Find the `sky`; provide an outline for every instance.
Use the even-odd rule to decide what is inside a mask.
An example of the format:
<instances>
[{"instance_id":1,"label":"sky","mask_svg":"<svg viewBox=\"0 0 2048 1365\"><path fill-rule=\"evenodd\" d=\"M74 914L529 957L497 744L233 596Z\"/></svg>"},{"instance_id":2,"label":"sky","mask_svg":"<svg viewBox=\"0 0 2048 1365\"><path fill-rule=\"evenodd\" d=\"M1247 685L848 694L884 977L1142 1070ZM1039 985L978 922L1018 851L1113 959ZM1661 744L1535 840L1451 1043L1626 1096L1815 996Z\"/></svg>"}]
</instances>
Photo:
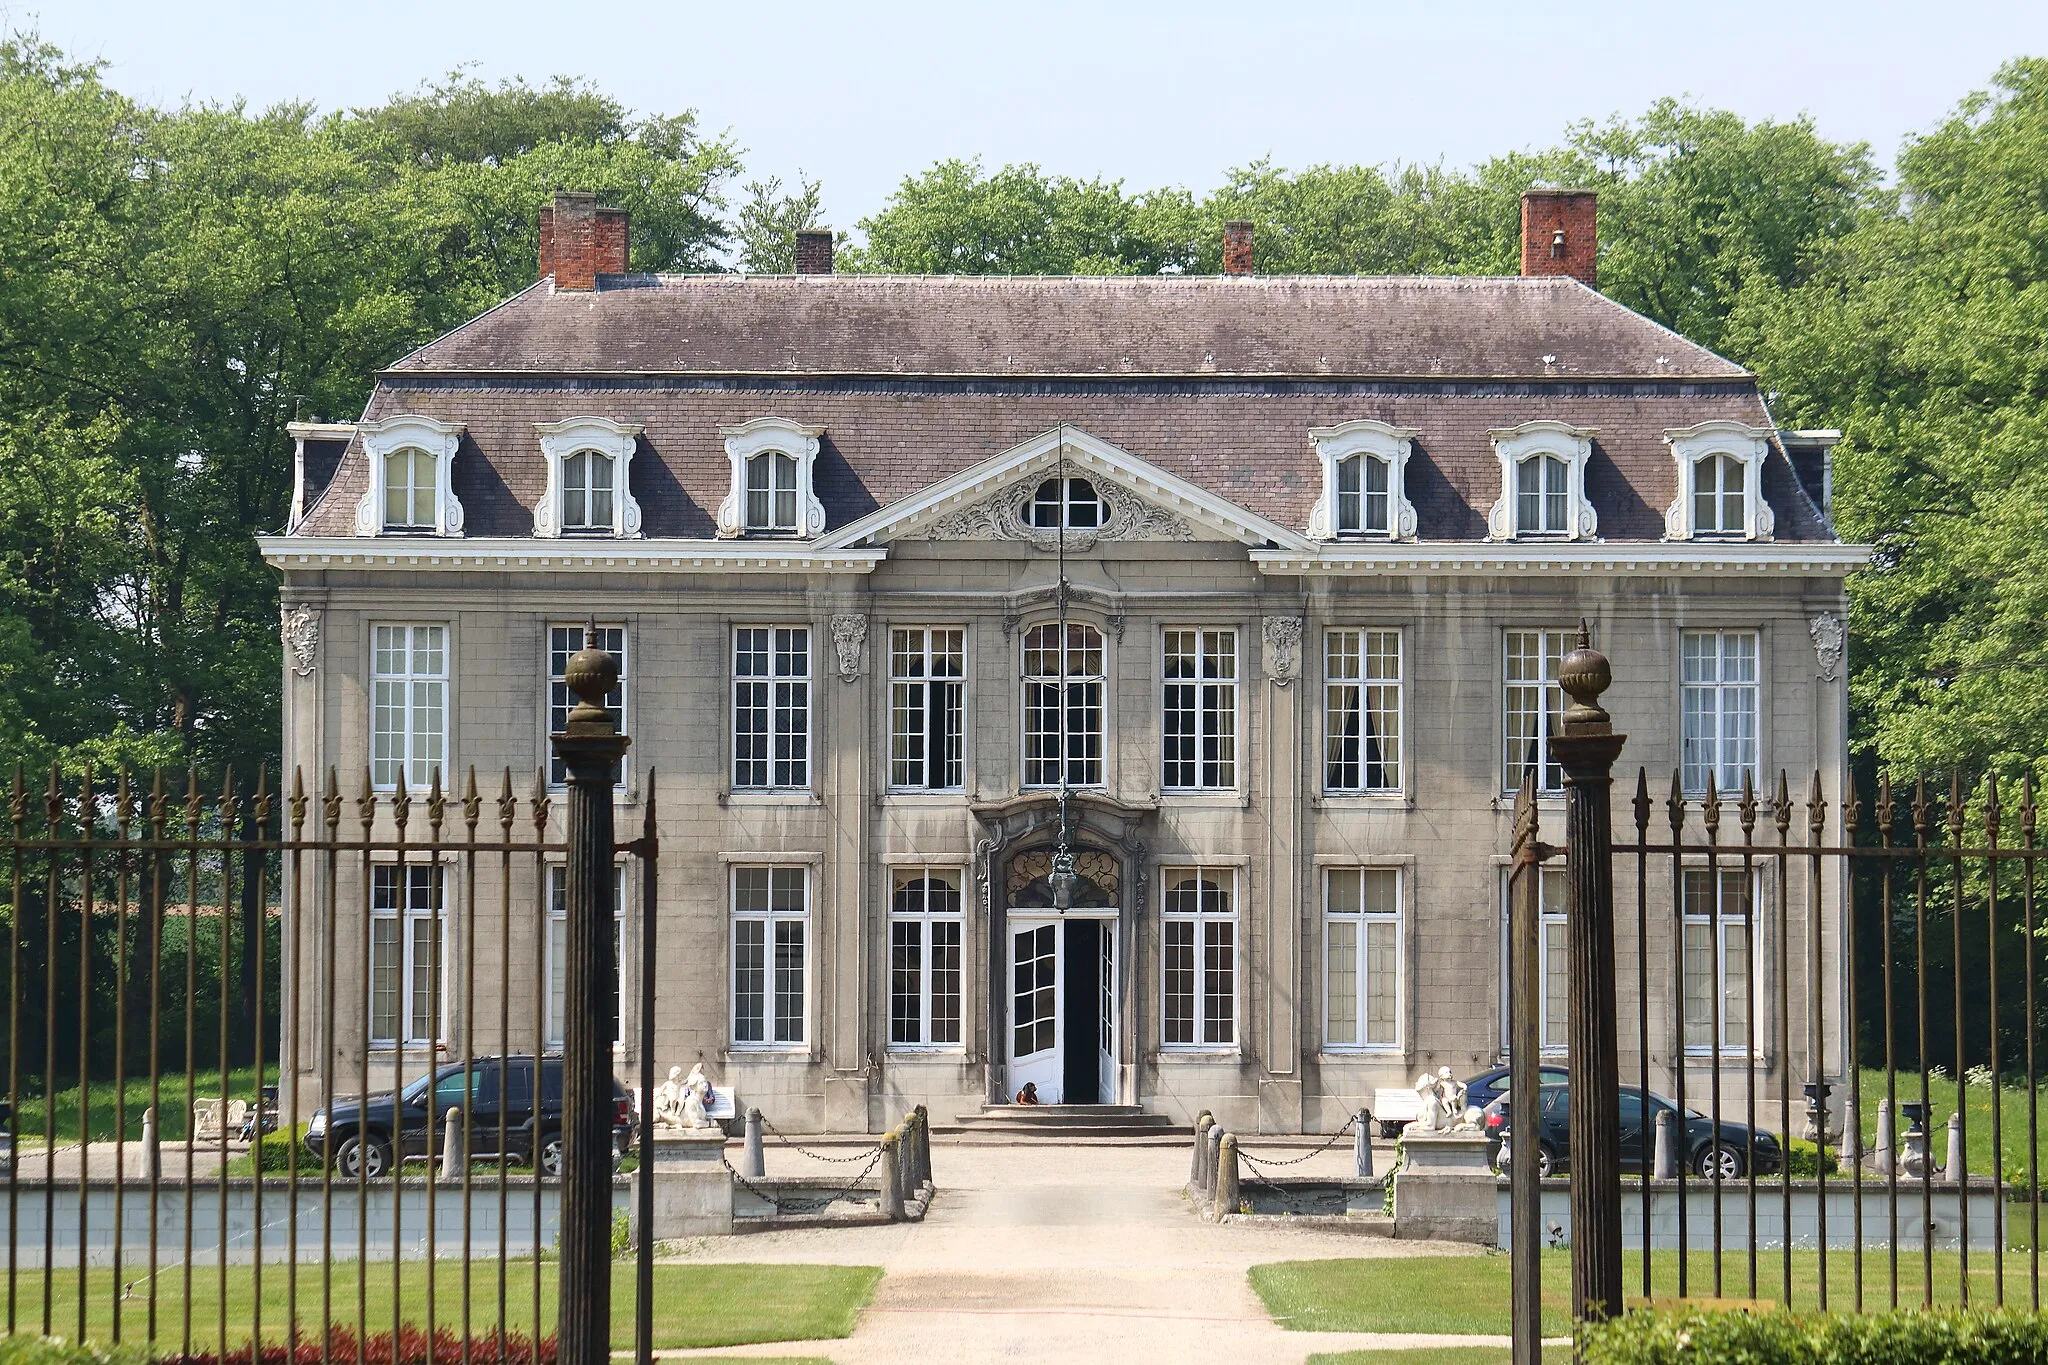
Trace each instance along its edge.
<instances>
[{"instance_id":1,"label":"sky","mask_svg":"<svg viewBox=\"0 0 2048 1365\"><path fill-rule=\"evenodd\" d=\"M696 109L706 130L729 130L746 153L748 175L822 180L828 223L843 229L879 209L904 177L942 158L981 156L989 167L1028 160L1059 174L1121 178L1133 189L1177 184L1201 194L1232 168L1266 156L1278 164L1428 162L1467 165L1503 151L1550 146L1573 120L1639 113L1661 95L1680 95L1754 119L1811 115L1827 138L1865 141L1889 165L1902 138L1931 126L2014 55L2048 55L2048 4L1858 0L1629 4L1520 0L1516 4L1056 3L726 3L710 6L524 0L0 0L0 27L37 30L75 56L103 58L114 86L151 102L308 99L327 109L375 103L466 63L486 79L583 75L643 113Z\"/></svg>"}]
</instances>

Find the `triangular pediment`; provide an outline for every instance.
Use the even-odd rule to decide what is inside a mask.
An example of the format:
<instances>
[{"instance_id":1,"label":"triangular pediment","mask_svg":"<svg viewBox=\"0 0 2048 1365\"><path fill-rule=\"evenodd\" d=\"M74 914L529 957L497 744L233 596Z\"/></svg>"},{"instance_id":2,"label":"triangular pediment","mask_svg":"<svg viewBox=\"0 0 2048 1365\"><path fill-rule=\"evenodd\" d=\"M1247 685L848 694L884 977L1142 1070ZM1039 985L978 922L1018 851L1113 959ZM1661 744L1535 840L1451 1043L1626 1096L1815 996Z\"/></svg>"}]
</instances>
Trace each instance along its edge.
<instances>
[{"instance_id":1,"label":"triangular pediment","mask_svg":"<svg viewBox=\"0 0 2048 1365\"><path fill-rule=\"evenodd\" d=\"M1030 543L1049 550L1057 545L1058 533L1026 524L1023 504L1040 482L1064 467L1071 476L1089 479L1106 504L1104 526L1088 532L1067 532L1066 548L1081 552L1101 541L1234 541L1251 546L1307 546L1302 536L1078 428L1067 426L1049 431L880 509L821 539L820 549L911 540L997 540Z\"/></svg>"}]
</instances>

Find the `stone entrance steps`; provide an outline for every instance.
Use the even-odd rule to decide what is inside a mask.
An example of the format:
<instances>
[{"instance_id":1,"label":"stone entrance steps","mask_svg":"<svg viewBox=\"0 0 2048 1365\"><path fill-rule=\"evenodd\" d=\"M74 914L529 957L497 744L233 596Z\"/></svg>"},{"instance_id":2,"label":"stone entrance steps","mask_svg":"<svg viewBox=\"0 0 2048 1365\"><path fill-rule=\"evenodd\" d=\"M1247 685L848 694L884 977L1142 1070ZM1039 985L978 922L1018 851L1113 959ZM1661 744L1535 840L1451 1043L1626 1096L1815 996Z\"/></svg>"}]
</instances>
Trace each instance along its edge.
<instances>
[{"instance_id":1,"label":"stone entrance steps","mask_svg":"<svg viewBox=\"0 0 2048 1365\"><path fill-rule=\"evenodd\" d=\"M953 1124L933 1122L933 1137L965 1142L1064 1145L1090 1143L1122 1145L1180 1145L1192 1140L1192 1129L1175 1124L1168 1116L1147 1112L1134 1105L1049 1105L1029 1106L984 1104L977 1113L956 1115Z\"/></svg>"}]
</instances>

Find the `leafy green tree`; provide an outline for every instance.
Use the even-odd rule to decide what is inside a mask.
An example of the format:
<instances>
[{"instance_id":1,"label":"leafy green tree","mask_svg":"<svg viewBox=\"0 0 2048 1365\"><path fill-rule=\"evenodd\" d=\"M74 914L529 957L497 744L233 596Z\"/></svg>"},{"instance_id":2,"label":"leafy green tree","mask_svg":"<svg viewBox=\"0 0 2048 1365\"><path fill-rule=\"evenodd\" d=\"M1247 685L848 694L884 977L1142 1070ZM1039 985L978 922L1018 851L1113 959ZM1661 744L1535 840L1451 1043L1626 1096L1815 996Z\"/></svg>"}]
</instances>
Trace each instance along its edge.
<instances>
[{"instance_id":1,"label":"leafy green tree","mask_svg":"<svg viewBox=\"0 0 2048 1365\"><path fill-rule=\"evenodd\" d=\"M1121 182L1045 175L1033 164L1006 166L990 175L977 160L948 160L904 181L882 212L860 222L867 243L840 254L841 268L852 271L941 274L1151 274L1191 267L1195 207L1186 192L1169 190L1127 195Z\"/></svg>"},{"instance_id":2,"label":"leafy green tree","mask_svg":"<svg viewBox=\"0 0 2048 1365\"><path fill-rule=\"evenodd\" d=\"M1899 195L1823 253L1810 279L1746 292L1732 320L1737 343L1778 392L1776 414L1781 423L1839 426L1845 437L1836 452L1837 506L1842 534L1878 547L1875 565L1850 579L1855 725L1885 763L1907 772L1954 765L2015 771L2029 762L2048 780L2041 739L2048 734L2048 345L2048 60L2026 59L2003 67L1990 91L1972 95L1937 129L1908 143L1898 163Z\"/></svg>"},{"instance_id":3,"label":"leafy green tree","mask_svg":"<svg viewBox=\"0 0 2048 1365\"><path fill-rule=\"evenodd\" d=\"M786 194L779 176L747 184L748 200L739 207L733 235L738 246L740 269L750 273L792 273L795 268L795 234L800 230L818 228L822 222L822 184L799 174L798 188Z\"/></svg>"}]
</instances>

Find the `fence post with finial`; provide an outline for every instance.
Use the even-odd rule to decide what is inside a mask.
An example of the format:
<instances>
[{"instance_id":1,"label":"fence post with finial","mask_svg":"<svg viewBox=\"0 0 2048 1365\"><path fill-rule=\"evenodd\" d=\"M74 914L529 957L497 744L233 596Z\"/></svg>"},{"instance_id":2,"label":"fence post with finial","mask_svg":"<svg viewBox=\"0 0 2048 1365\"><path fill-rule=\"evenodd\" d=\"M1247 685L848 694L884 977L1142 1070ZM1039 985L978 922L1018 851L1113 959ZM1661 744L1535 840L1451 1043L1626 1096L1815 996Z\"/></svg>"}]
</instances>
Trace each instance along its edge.
<instances>
[{"instance_id":1,"label":"fence post with finial","mask_svg":"<svg viewBox=\"0 0 2048 1365\"><path fill-rule=\"evenodd\" d=\"M613 774L630 741L619 733L605 700L621 676L620 661L597 646L594 629L567 663L564 680L578 700L551 744L567 771L568 804L565 885L565 1028L563 1074L563 1184L560 1199L560 1272L558 1352L559 1365L608 1365L610 1357L612 1116L611 993L617 979L612 904L614 843Z\"/></svg>"},{"instance_id":2,"label":"fence post with finial","mask_svg":"<svg viewBox=\"0 0 2048 1365\"><path fill-rule=\"evenodd\" d=\"M1598 701L1613 680L1608 659L1593 648L1583 619L1575 647L1561 662L1558 681L1570 700L1551 745L1562 769L1566 793L1567 909L1570 968L1570 1055L1569 1118L1575 1171L1571 1184L1573 1313L1575 1320L1619 1317L1623 1304L1619 1119L1619 1070L1610 778L1624 742Z\"/></svg>"}]
</instances>

